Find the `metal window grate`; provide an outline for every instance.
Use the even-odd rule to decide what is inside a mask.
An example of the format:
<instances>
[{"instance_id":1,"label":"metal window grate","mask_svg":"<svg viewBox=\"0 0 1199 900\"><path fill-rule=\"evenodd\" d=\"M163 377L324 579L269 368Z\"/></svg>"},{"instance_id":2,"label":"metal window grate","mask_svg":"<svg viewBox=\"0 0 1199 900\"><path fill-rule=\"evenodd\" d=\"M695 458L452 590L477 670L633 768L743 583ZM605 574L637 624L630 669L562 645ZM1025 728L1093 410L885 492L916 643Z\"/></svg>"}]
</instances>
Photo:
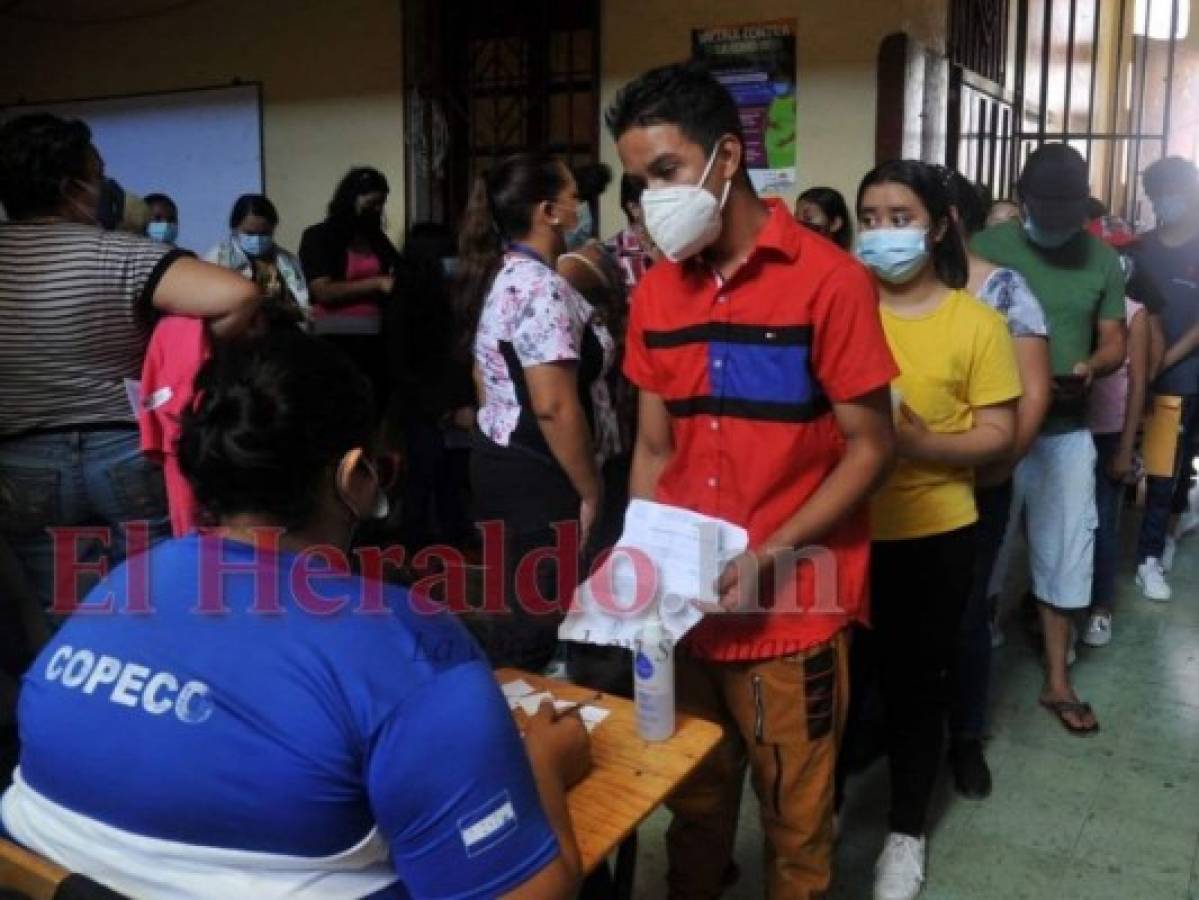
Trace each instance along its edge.
<instances>
[{"instance_id":1,"label":"metal window grate","mask_svg":"<svg viewBox=\"0 0 1199 900\"><path fill-rule=\"evenodd\" d=\"M1011 0L953 0L950 7L949 36L949 50L951 62L1002 85L1006 77L1009 11Z\"/></svg>"},{"instance_id":2,"label":"metal window grate","mask_svg":"<svg viewBox=\"0 0 1199 900\"><path fill-rule=\"evenodd\" d=\"M404 4L413 27L405 26L409 121L418 131L409 135L409 221L428 218L452 223L463 209L473 177L506 155L527 150L548 150L573 166L598 158L599 82L598 72L599 0L526 0L518 5L482 0L443 3L437 0L413 0ZM441 154L421 152L438 115L443 119Z\"/></svg>"},{"instance_id":3,"label":"metal window grate","mask_svg":"<svg viewBox=\"0 0 1199 900\"><path fill-rule=\"evenodd\" d=\"M971 179L988 186L995 196L1010 196L1019 171L1030 153L1046 141L1063 141L1077 148L1090 163L1092 191L1115 211L1135 221L1144 204L1139 191L1140 172L1170 147L1177 45L1176 26L1184 0L1145 0L1141 14L1134 16L1134 0L1014 0L1011 47L984 30L983 20L1008 22L1007 0L953 0L951 11L951 65L947 161ZM1155 8L1170 27L1164 38L1148 39L1150 12ZM1002 42L1007 63L997 68L989 53Z\"/></svg>"}]
</instances>

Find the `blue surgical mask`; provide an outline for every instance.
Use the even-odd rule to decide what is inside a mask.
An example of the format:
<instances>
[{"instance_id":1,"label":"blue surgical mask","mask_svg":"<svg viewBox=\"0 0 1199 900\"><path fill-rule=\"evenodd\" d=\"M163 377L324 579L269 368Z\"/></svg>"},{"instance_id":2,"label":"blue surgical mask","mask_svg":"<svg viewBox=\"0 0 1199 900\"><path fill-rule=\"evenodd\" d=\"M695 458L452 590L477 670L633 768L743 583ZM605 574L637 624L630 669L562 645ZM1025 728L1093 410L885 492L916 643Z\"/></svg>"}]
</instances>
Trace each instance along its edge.
<instances>
[{"instance_id":1,"label":"blue surgical mask","mask_svg":"<svg viewBox=\"0 0 1199 900\"><path fill-rule=\"evenodd\" d=\"M248 234L239 232L236 236L237 241L242 250L251 258L261 257L269 254L273 247L273 236L265 234Z\"/></svg>"},{"instance_id":2,"label":"blue surgical mask","mask_svg":"<svg viewBox=\"0 0 1199 900\"><path fill-rule=\"evenodd\" d=\"M923 268L930 256L927 240L927 230L919 227L885 228L862 231L857 239L856 256L882 280L894 284L903 284L913 279Z\"/></svg>"},{"instance_id":3,"label":"blue surgical mask","mask_svg":"<svg viewBox=\"0 0 1199 900\"><path fill-rule=\"evenodd\" d=\"M175 243L178 235L178 226L175 222L161 221L152 221L147 224L147 236L151 239L160 242L171 244Z\"/></svg>"},{"instance_id":4,"label":"blue surgical mask","mask_svg":"<svg viewBox=\"0 0 1199 900\"><path fill-rule=\"evenodd\" d=\"M593 221L589 203L580 203L577 208L577 225L563 236L568 250L574 250L586 244L592 238Z\"/></svg>"},{"instance_id":5,"label":"blue surgical mask","mask_svg":"<svg viewBox=\"0 0 1199 900\"><path fill-rule=\"evenodd\" d=\"M1178 195L1172 195L1155 198L1152 203L1157 226L1168 226L1173 225L1185 219L1189 205L1186 197Z\"/></svg>"},{"instance_id":6,"label":"blue surgical mask","mask_svg":"<svg viewBox=\"0 0 1199 900\"><path fill-rule=\"evenodd\" d=\"M1071 227L1059 229L1047 229L1040 226L1030 215L1024 219L1023 225L1029 240L1036 245L1045 249L1058 249L1066 244L1080 232L1081 228Z\"/></svg>"}]
</instances>

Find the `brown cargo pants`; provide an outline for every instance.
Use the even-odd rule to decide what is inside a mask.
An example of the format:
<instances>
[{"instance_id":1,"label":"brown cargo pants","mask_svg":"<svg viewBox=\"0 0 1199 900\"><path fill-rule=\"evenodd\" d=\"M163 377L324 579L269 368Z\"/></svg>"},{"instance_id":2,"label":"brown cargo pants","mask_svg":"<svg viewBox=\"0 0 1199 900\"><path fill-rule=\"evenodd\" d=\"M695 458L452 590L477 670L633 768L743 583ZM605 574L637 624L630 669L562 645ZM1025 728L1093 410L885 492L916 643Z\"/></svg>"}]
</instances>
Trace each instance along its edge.
<instances>
[{"instance_id":1,"label":"brown cargo pants","mask_svg":"<svg viewBox=\"0 0 1199 900\"><path fill-rule=\"evenodd\" d=\"M794 655L746 662L715 662L679 655L675 672L679 709L715 721L726 730L721 744L666 803L674 817L667 834L669 896L675 900L706 900L719 897L723 875L732 857L746 762L759 803L764 836L767 896L773 900L820 900L831 882L833 854L834 771L848 705L848 636L844 631L828 642Z\"/></svg>"}]
</instances>

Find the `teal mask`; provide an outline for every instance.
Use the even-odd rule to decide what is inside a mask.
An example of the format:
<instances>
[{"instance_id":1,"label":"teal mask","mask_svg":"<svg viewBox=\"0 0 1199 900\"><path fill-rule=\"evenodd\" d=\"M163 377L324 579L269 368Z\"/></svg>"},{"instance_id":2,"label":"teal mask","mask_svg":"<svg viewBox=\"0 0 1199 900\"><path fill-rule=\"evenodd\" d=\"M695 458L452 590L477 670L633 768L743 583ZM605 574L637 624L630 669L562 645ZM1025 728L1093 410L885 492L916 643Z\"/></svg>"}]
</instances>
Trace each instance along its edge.
<instances>
[{"instance_id":1,"label":"teal mask","mask_svg":"<svg viewBox=\"0 0 1199 900\"><path fill-rule=\"evenodd\" d=\"M903 284L913 279L921 270L929 259L930 251L927 245L927 230L922 228L910 227L906 228L886 228L862 231L859 235L856 250L856 256L882 280L894 284Z\"/></svg>"},{"instance_id":2,"label":"teal mask","mask_svg":"<svg viewBox=\"0 0 1199 900\"><path fill-rule=\"evenodd\" d=\"M251 258L257 258L269 254L273 247L273 239L271 235L257 234L247 234L239 232L236 236L237 241L242 250Z\"/></svg>"},{"instance_id":3,"label":"teal mask","mask_svg":"<svg viewBox=\"0 0 1199 900\"><path fill-rule=\"evenodd\" d=\"M582 202L578 206L576 226L563 236L568 250L575 250L584 245L591 239L593 230L593 222L590 205Z\"/></svg>"},{"instance_id":4,"label":"teal mask","mask_svg":"<svg viewBox=\"0 0 1199 900\"><path fill-rule=\"evenodd\" d=\"M1157 198L1152 200L1152 204L1157 224L1163 226L1173 225L1185 219L1189 204L1185 197L1177 195L1170 195Z\"/></svg>"},{"instance_id":5,"label":"teal mask","mask_svg":"<svg viewBox=\"0 0 1199 900\"><path fill-rule=\"evenodd\" d=\"M151 240L170 244L174 244L177 239L178 233L178 226L176 223L164 221L155 221L147 223L147 235Z\"/></svg>"}]
</instances>

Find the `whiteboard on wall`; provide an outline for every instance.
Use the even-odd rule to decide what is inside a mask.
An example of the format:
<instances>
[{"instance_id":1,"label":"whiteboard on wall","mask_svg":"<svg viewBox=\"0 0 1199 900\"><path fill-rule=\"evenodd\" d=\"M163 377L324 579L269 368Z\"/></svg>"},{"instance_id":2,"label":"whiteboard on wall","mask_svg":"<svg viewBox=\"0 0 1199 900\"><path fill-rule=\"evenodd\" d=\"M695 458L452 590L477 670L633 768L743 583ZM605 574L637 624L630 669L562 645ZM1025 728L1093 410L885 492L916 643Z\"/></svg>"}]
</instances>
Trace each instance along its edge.
<instances>
[{"instance_id":1,"label":"whiteboard on wall","mask_svg":"<svg viewBox=\"0 0 1199 900\"><path fill-rule=\"evenodd\" d=\"M95 145L104 159L106 172L126 189L140 195L159 192L172 196L179 208L180 224L179 245L202 254L227 234L229 215L235 199L243 193L263 193L261 90L257 83L232 86L5 107L0 118L11 118L28 112L41 111L85 121L91 129Z\"/></svg>"}]
</instances>

